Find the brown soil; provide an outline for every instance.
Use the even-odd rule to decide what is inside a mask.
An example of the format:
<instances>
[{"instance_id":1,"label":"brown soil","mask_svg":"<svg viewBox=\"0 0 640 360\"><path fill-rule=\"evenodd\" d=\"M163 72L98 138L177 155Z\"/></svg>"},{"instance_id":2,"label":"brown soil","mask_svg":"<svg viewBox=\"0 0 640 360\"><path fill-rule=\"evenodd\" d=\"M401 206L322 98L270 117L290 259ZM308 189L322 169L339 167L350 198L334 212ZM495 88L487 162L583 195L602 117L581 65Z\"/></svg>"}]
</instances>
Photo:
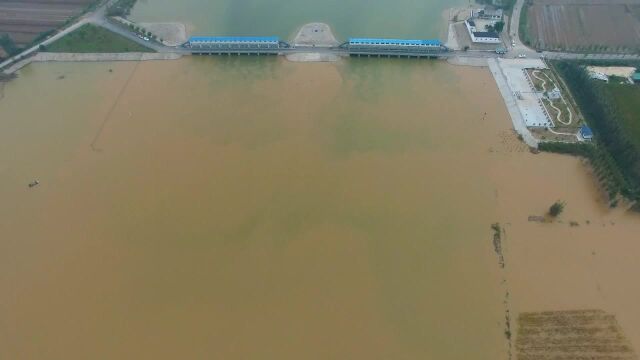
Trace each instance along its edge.
<instances>
[{"instance_id":1,"label":"brown soil","mask_svg":"<svg viewBox=\"0 0 640 360\"><path fill-rule=\"evenodd\" d=\"M534 46L551 50L565 50L590 52L613 51L636 51L640 46L640 42L637 35L640 31L640 2L636 0L605 2L597 0L552 1L546 0L536 0L528 10L528 32Z\"/></svg>"}]
</instances>

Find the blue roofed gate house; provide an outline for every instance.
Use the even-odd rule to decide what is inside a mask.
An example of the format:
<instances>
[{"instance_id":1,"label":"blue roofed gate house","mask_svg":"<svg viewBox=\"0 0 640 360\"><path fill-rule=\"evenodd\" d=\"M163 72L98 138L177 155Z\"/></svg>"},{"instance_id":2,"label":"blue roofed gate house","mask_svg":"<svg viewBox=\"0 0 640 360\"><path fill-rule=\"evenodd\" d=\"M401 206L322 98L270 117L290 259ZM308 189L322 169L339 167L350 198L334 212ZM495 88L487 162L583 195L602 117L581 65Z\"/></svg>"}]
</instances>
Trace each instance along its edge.
<instances>
[{"instance_id":1,"label":"blue roofed gate house","mask_svg":"<svg viewBox=\"0 0 640 360\"><path fill-rule=\"evenodd\" d=\"M276 49L280 48L281 42L278 37L241 37L223 36L217 37L195 36L190 38L185 45L192 49L213 50L244 49Z\"/></svg>"},{"instance_id":2,"label":"blue roofed gate house","mask_svg":"<svg viewBox=\"0 0 640 360\"><path fill-rule=\"evenodd\" d=\"M583 140L592 140L593 138L593 133L591 129L586 125L582 125L579 132L580 136Z\"/></svg>"},{"instance_id":3,"label":"blue roofed gate house","mask_svg":"<svg viewBox=\"0 0 640 360\"><path fill-rule=\"evenodd\" d=\"M440 40L417 40L395 39L369 38L349 38L349 45L354 46L398 46L421 47L426 47L431 48L436 47L440 47L442 44Z\"/></svg>"},{"instance_id":4,"label":"blue roofed gate house","mask_svg":"<svg viewBox=\"0 0 640 360\"><path fill-rule=\"evenodd\" d=\"M346 46L351 53L368 53L366 52L383 54L388 53L434 54L446 50L441 41L439 40L415 40L393 39L359 38L351 38L346 43L340 46Z\"/></svg>"}]
</instances>

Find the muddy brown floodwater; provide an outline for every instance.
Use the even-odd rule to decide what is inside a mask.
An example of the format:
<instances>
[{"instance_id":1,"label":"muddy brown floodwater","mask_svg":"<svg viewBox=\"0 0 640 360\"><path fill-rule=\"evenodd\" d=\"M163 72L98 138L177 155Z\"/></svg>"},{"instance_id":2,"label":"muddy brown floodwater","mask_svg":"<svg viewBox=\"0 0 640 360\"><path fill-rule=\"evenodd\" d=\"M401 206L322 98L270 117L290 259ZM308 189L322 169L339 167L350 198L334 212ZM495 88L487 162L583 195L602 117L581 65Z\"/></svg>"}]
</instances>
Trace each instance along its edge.
<instances>
[{"instance_id":1,"label":"muddy brown floodwater","mask_svg":"<svg viewBox=\"0 0 640 360\"><path fill-rule=\"evenodd\" d=\"M510 285L513 311L535 311L586 306L617 314L620 325L635 346L639 346L640 316L631 303L640 301L640 292L629 276L640 266L631 260L640 228L638 218L601 208L595 186L578 159L551 155L532 155L512 136L510 120L490 73L485 69L455 67L437 61L355 60L326 64L291 63L279 58L194 58L170 62L99 64L34 64L22 70L20 79L7 84L0 111L0 358L41 359L119 358L126 359L220 358L225 359L506 359L504 280ZM567 200L566 219L591 220L591 225L527 223L527 215L542 213L557 197ZM493 250L491 223L503 224L506 267L501 270ZM29 189L27 184L37 178L41 185Z\"/></svg>"}]
</instances>

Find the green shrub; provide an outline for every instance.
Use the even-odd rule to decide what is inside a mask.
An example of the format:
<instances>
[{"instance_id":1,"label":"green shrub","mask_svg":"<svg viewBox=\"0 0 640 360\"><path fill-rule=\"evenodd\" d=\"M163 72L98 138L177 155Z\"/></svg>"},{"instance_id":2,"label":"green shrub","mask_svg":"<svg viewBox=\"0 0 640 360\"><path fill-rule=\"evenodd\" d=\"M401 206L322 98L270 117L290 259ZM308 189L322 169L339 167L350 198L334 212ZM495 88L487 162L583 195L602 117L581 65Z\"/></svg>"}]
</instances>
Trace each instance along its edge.
<instances>
[{"instance_id":1,"label":"green shrub","mask_svg":"<svg viewBox=\"0 0 640 360\"><path fill-rule=\"evenodd\" d=\"M564 210L564 209L566 205L565 203L560 201L557 201L550 207L548 212L550 216L555 217L559 216Z\"/></svg>"}]
</instances>

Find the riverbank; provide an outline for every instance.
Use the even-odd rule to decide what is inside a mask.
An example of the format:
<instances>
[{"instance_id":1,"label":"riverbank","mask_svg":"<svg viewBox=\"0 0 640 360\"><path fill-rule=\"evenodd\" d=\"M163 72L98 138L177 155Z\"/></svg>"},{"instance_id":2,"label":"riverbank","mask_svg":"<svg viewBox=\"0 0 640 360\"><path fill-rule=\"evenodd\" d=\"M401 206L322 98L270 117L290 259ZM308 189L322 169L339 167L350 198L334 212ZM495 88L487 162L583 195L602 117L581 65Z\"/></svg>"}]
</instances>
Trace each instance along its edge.
<instances>
[{"instance_id":1,"label":"riverbank","mask_svg":"<svg viewBox=\"0 0 640 360\"><path fill-rule=\"evenodd\" d=\"M5 70L5 74L13 74L28 65L34 62L102 62L125 61L141 61L164 60L176 60L181 58L184 54L174 53L141 53L137 52L123 53L58 53L40 52L35 55L25 59L11 66Z\"/></svg>"},{"instance_id":2,"label":"riverbank","mask_svg":"<svg viewBox=\"0 0 640 360\"><path fill-rule=\"evenodd\" d=\"M0 290L15 301L0 304L7 325L15 329L9 358L93 358L97 350L107 358L195 358L204 353L223 359L260 358L268 347L272 359L348 358L361 359L500 359L504 349L502 299L492 245L483 235L493 221L493 187L486 175L492 160L487 146L510 127L488 71L482 69L449 66L445 62L383 59L304 64L273 57L188 57L175 61L34 64L18 81L8 83L0 109L0 144L11 151L0 151L0 160L8 170L0 178L0 228L6 229L0 266L9 277L0 278ZM194 328L214 335L194 338ZM30 190L26 184L37 178L42 184ZM34 341L33 328L43 333ZM458 191L443 192L450 185Z\"/></svg>"}]
</instances>

